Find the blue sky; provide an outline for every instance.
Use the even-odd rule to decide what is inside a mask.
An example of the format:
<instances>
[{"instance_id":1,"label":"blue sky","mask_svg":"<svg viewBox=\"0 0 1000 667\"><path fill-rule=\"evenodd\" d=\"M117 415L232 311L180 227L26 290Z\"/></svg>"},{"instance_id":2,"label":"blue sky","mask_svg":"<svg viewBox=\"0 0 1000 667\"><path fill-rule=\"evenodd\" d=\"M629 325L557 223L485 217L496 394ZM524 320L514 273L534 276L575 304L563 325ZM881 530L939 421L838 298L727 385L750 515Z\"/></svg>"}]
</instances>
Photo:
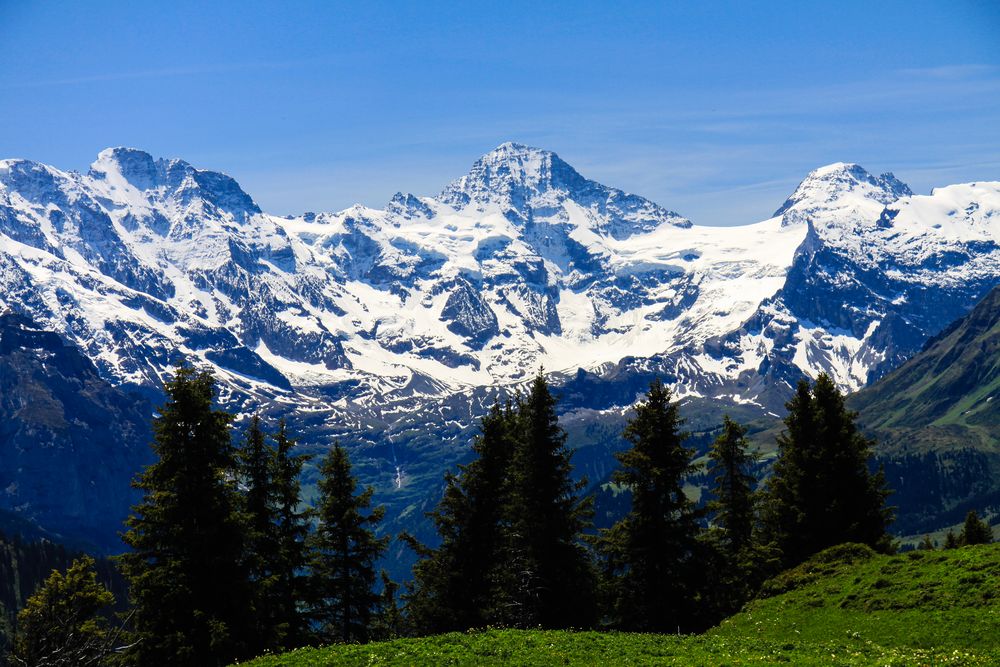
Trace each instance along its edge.
<instances>
[{"instance_id":1,"label":"blue sky","mask_svg":"<svg viewBox=\"0 0 1000 667\"><path fill-rule=\"evenodd\" d=\"M873 172L893 171L920 193L951 182L1000 179L1000 2L738 2L644 3L548 2L273 2L31 2L0 0L0 157L25 157L81 171L107 146L126 145L228 172L267 210L280 214L343 208L355 202L381 207L396 190L433 195L483 153L509 139L554 150L589 178L639 193L704 224L739 224L766 218L810 169L836 160L858 162Z\"/></svg>"}]
</instances>

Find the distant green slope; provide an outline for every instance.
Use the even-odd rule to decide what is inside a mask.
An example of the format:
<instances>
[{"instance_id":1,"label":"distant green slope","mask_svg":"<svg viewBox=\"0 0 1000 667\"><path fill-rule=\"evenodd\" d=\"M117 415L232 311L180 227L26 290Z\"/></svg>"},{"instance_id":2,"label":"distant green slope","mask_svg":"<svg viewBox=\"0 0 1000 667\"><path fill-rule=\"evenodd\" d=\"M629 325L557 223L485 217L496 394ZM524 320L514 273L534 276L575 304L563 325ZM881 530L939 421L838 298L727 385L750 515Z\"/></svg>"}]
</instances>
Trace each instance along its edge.
<instances>
[{"instance_id":1,"label":"distant green slope","mask_svg":"<svg viewBox=\"0 0 1000 667\"><path fill-rule=\"evenodd\" d=\"M959 522L970 508L985 511L994 518L1000 509L1000 287L995 288L970 313L930 340L923 350L887 377L849 398L848 405L859 412L859 424L878 441L876 455L885 466L890 487L896 492L889 501L900 508L894 530L900 534L925 534Z\"/></svg>"},{"instance_id":2,"label":"distant green slope","mask_svg":"<svg viewBox=\"0 0 1000 667\"><path fill-rule=\"evenodd\" d=\"M1000 664L1000 544L944 551L916 552L893 556L878 555L862 545L837 546L768 582L762 595L768 596L750 603L745 610L701 637L621 633L491 630L360 645L345 645L295 651L279 656L267 656L249 663L255 667L311 667L323 665L613 665L993 665Z\"/></svg>"},{"instance_id":3,"label":"distant green slope","mask_svg":"<svg viewBox=\"0 0 1000 667\"><path fill-rule=\"evenodd\" d=\"M958 446L996 450L1000 437L1000 303L1000 286L994 290L968 314L930 341L923 350L894 372L851 398L852 408L859 410L862 423L883 438L882 447L910 448L933 447L948 443Z\"/></svg>"}]
</instances>

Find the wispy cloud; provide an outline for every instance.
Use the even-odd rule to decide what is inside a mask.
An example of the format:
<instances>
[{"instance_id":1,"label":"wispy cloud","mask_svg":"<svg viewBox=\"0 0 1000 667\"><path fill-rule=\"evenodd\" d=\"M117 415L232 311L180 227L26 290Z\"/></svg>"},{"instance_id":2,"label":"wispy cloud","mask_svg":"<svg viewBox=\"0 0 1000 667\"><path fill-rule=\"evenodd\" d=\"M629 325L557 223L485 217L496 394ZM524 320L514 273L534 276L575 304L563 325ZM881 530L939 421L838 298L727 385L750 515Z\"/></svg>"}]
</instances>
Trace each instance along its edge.
<instances>
[{"instance_id":1,"label":"wispy cloud","mask_svg":"<svg viewBox=\"0 0 1000 667\"><path fill-rule=\"evenodd\" d=\"M950 65L920 68L906 68L899 70L900 74L920 77L944 79L966 79L972 77L996 75L1000 74L1000 67L989 64L961 64L957 65Z\"/></svg>"}]
</instances>

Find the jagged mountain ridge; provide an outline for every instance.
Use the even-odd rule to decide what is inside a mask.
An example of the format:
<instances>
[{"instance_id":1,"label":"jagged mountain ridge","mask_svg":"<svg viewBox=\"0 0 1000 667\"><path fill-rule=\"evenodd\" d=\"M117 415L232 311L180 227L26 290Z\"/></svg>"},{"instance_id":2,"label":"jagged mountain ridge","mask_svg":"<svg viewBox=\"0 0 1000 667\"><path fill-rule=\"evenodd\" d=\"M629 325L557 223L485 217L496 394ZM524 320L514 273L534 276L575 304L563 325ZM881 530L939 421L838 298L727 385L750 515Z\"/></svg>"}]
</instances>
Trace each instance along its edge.
<instances>
[{"instance_id":1,"label":"jagged mountain ridge","mask_svg":"<svg viewBox=\"0 0 1000 667\"><path fill-rule=\"evenodd\" d=\"M135 149L106 149L84 175L21 160L0 161L0 299L78 344L106 377L120 384L154 386L181 356L216 366L230 391L324 408L412 410L413 401L436 400L474 388L522 381L541 366L552 372L661 373L684 395L778 407L797 376L830 372L847 389L856 389L893 368L947 323L968 309L1000 276L1000 183L952 186L918 197L891 175L873 177L857 165L835 164L812 172L770 220L740 227L702 227L645 199L589 181L551 152L508 143L485 155L436 198L397 194L382 211L357 205L341 212L282 218L264 213L232 178L173 160L157 160Z\"/></svg>"}]
</instances>

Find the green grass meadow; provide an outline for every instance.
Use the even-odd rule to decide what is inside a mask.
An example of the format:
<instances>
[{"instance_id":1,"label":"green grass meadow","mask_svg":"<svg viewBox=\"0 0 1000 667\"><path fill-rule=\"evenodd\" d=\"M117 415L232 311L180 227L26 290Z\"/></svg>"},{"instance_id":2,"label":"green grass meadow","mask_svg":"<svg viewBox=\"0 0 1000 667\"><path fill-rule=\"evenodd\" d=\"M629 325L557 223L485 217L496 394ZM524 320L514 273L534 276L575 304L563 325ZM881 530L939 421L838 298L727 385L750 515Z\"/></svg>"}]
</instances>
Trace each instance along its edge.
<instances>
[{"instance_id":1,"label":"green grass meadow","mask_svg":"<svg viewBox=\"0 0 1000 667\"><path fill-rule=\"evenodd\" d=\"M308 667L347 665L712 665L1000 665L1000 544L941 551L914 551L892 556L878 555L859 545L838 546L767 582L759 598L703 636L680 636L627 633L524 630L486 630L358 645L339 645L299 650L246 663L256 667Z\"/></svg>"}]
</instances>

